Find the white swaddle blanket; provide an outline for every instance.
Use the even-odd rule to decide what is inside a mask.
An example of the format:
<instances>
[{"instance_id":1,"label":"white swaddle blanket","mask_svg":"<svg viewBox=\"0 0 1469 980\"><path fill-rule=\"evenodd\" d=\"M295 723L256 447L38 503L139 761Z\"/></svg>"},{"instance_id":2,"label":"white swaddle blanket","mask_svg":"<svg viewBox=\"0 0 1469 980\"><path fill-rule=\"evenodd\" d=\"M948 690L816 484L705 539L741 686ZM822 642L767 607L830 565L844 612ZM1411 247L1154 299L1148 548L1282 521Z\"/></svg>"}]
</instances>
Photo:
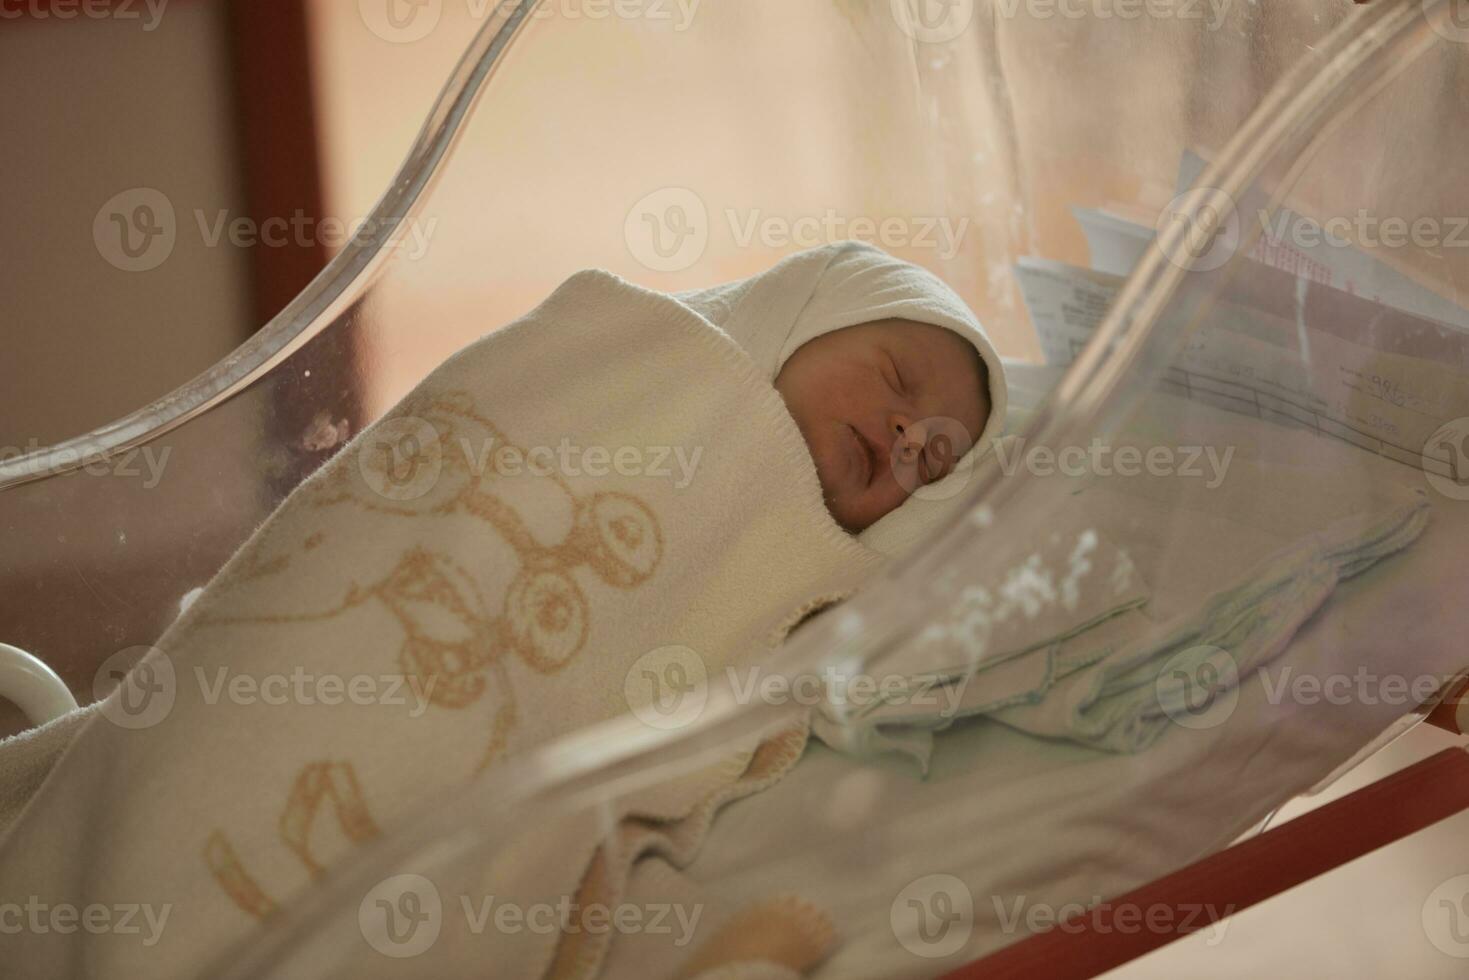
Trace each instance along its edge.
<instances>
[{"instance_id":1,"label":"white swaddle blanket","mask_svg":"<svg viewBox=\"0 0 1469 980\"><path fill-rule=\"evenodd\" d=\"M574 276L531 315L459 353L294 494L234 558L81 732L0 848L0 878L6 893L77 905L140 903L172 908L167 926L151 948L126 935L27 933L6 939L8 959L36 977L74 974L188 976L410 809L511 754L628 710L624 683L639 657L666 644L687 644L714 671L741 657L759 656L808 603L848 593L880 559L838 528L825 511L809 455L776 393L731 341L678 303L599 272ZM662 819L682 816L744 773L754 746L732 747L724 779L686 779L687 792L661 794ZM556 937L520 935L485 953L517 977L546 972ZM573 894L598 844L589 835L565 845L542 881L555 894ZM572 467L545 464L567 442L581 449Z\"/></svg>"},{"instance_id":2,"label":"white swaddle blanket","mask_svg":"<svg viewBox=\"0 0 1469 980\"><path fill-rule=\"evenodd\" d=\"M683 303L595 271L574 276L526 318L461 351L290 496L86 723L0 845L0 885L47 905L167 908L159 934L27 932L7 939L7 960L22 976L111 975L187 976L204 967L410 811L510 756L630 709L629 684L643 655L674 644L692 649L710 672L762 657L809 609L850 594L882 560L827 515L811 458L773 386L759 341L746 331L753 358L709 321L793 339L895 315L982 335L962 304L935 279L863 245L808 252L749 285L740 304L728 287ZM550 860L534 876L537 898L615 894L630 862L652 847L692 854L717 805L776 780L800 757L804 729L755 745L731 746L728 760L617 806L635 830L608 854L599 828L573 825L546 842ZM473 950L507 976L583 976L595 971L608 937L583 931L572 937L525 932L481 938Z\"/></svg>"}]
</instances>

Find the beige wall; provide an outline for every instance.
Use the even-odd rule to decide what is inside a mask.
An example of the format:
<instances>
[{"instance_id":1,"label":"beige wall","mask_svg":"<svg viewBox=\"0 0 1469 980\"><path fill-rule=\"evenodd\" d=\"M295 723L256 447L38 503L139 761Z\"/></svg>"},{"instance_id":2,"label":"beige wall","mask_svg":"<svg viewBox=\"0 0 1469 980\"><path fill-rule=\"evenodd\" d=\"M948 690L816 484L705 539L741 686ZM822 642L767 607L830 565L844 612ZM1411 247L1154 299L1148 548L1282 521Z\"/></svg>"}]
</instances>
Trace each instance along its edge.
<instances>
[{"instance_id":1,"label":"beige wall","mask_svg":"<svg viewBox=\"0 0 1469 980\"><path fill-rule=\"evenodd\" d=\"M374 34L363 20L358 3L335 0L308 0L327 210L339 218L365 217L396 173L436 97L480 24L465 2L447 2L435 31L410 43L393 43Z\"/></svg>"},{"instance_id":2,"label":"beige wall","mask_svg":"<svg viewBox=\"0 0 1469 980\"><path fill-rule=\"evenodd\" d=\"M595 8L570 1L550 4L509 53L419 218L432 235L426 259L395 259L372 303L373 322L364 344L370 374L369 411L381 411L455 348L525 312L576 269L602 266L652 288L678 290L756 273L799 246L737 241L727 211L743 222L769 217L790 221L836 208L845 218L964 218L976 211L970 176L944 172L974 147L931 141L928 96L918 79L896 73L909 43L886 18L849 18L842 3L703 3L686 33L668 22L577 15ZM326 150L324 171L329 210L350 218L364 213L387 185L458 57L483 23L472 11L494 5L441 0L436 27L422 38L395 44L370 30L356 5L314 0L320 117ZM644 266L624 236L628 216L650 191L688 186L705 200L711 220L708 252L691 267L671 274ZM979 253L994 233L980 230L982 213L959 256L937 256L921 248L891 248L947 277L983 315L995 312ZM995 294L1011 308L991 321L1002 346L1025 352L1030 328L1009 297Z\"/></svg>"},{"instance_id":3,"label":"beige wall","mask_svg":"<svg viewBox=\"0 0 1469 980\"><path fill-rule=\"evenodd\" d=\"M249 331L247 257L226 247L207 247L198 230L193 211L239 210L230 83L218 3L170 3L152 31L143 20L6 21L0 36L0 216L0 338L0 453L75 436L140 407L204 370L243 340ZM94 239L94 222L101 207L119 193L138 187L155 188L173 202L178 218L177 244L168 260L149 272L122 272L104 259Z\"/></svg>"},{"instance_id":4,"label":"beige wall","mask_svg":"<svg viewBox=\"0 0 1469 980\"><path fill-rule=\"evenodd\" d=\"M251 329L249 256L227 245L210 246L201 238L193 212L241 211L228 50L219 3L195 0L169 3L152 31L138 20L0 21L0 287L0 455L55 444L131 413L210 367L247 337ZM153 443L98 475L80 471L0 492L0 640L27 648L55 668L83 701L92 700L94 674L109 654L158 639L186 590L205 582L263 516L253 418L229 407ZM106 260L123 256L104 208L117 194L146 187L163 195L176 214L172 252L163 236L143 259L167 258L147 271L123 271ZM0 698L0 736L23 727L17 711ZM121 202L120 213L131 216L139 199Z\"/></svg>"}]
</instances>

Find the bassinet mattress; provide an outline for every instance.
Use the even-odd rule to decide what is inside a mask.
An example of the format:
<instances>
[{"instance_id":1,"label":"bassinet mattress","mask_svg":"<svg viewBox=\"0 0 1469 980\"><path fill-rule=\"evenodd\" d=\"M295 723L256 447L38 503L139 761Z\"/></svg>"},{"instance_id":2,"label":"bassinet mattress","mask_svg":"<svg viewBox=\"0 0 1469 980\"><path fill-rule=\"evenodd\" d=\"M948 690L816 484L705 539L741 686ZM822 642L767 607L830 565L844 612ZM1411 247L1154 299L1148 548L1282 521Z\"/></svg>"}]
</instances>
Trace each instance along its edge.
<instances>
[{"instance_id":1,"label":"bassinet mattress","mask_svg":"<svg viewBox=\"0 0 1469 980\"><path fill-rule=\"evenodd\" d=\"M1341 586L1280 657L1242 680L1237 703L1214 727L1174 727L1147 752L1117 756L1068 743L1037 740L982 718L957 725L939 738L930 775L925 781L901 758L859 763L816 743L782 783L721 813L701 854L682 875L684 881L730 908L791 892L825 910L834 920L842 942L818 975L835 978L934 976L1016 941L1060 912L1118 895L1226 846L1282 803L1312 787L1413 708L1399 688L1428 685L1465 667L1469 609L1462 601L1462 555L1455 548L1469 533L1469 513L1435 498L1431 526L1413 547ZM972 902L972 924L955 926L946 935L966 939L957 948L900 941L893 919L905 886L935 874L951 875L945 909ZM661 954L645 936L627 936L614 943L606 977L633 976ZM669 868L655 858L639 866L628 901L653 903L670 879ZM1219 920L1227 910L1200 908L1196 925ZM1311 685L1339 677L1331 697Z\"/></svg>"}]
</instances>

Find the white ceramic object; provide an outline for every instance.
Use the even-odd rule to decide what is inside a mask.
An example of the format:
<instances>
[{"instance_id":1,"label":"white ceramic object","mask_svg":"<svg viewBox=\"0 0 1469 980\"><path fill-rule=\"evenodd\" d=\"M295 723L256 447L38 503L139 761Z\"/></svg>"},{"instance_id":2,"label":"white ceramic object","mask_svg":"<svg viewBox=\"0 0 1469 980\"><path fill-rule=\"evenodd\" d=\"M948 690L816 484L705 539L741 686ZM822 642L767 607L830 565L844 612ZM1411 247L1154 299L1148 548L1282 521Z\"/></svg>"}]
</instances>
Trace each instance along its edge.
<instances>
[{"instance_id":1,"label":"white ceramic object","mask_svg":"<svg viewBox=\"0 0 1469 980\"><path fill-rule=\"evenodd\" d=\"M41 725L76 709L78 705L67 686L60 677L39 659L19 648L0 642L0 695L16 704L34 725Z\"/></svg>"}]
</instances>

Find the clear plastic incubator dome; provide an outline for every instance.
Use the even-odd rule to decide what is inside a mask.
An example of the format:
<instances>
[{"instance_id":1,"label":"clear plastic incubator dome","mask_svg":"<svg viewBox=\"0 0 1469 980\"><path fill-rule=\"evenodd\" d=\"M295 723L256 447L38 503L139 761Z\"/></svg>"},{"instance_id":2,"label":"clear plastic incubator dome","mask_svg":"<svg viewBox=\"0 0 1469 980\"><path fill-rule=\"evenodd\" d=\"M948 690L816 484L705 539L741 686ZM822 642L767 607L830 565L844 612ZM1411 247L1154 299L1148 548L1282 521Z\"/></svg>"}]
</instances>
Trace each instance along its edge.
<instances>
[{"instance_id":1,"label":"clear plastic incubator dome","mask_svg":"<svg viewBox=\"0 0 1469 980\"><path fill-rule=\"evenodd\" d=\"M296 399L351 432L379 417L453 351L527 311L575 271L596 266L665 293L748 277L799 248L862 238L929 269L960 293L1009 359L1007 435L975 462L952 520L846 600L807 619L752 675L699 670L693 650L667 647L629 676L620 717L498 764L355 851L208 968L208 976L908 976L941 975L1045 928L1048 914L1124 892L1228 844L1430 703L1463 664L1462 556L1469 541L1469 120L1469 28L1449 3L1198 4L1130 5L888 0L634 4L640 16L568 16L565 3L500 3L459 66L380 208L372 237L351 244L290 307L224 364L159 403L74 443L0 466L0 515L12 555L55 564L105 541L148 557L129 613L88 595L27 595L56 611L46 632L17 639L45 659L95 665L121 648L155 642L187 590L204 583L267 513L332 453L273 424L274 405ZM162 487L146 492L86 477L76 463L151 439L176 447ZM320 390L299 365L350 359L352 390ZM418 259L394 247L406 225L433 221L432 247ZM1344 685L1390 674L1408 680L1403 696L1362 697ZM90 672L66 678L89 695Z\"/></svg>"}]
</instances>

